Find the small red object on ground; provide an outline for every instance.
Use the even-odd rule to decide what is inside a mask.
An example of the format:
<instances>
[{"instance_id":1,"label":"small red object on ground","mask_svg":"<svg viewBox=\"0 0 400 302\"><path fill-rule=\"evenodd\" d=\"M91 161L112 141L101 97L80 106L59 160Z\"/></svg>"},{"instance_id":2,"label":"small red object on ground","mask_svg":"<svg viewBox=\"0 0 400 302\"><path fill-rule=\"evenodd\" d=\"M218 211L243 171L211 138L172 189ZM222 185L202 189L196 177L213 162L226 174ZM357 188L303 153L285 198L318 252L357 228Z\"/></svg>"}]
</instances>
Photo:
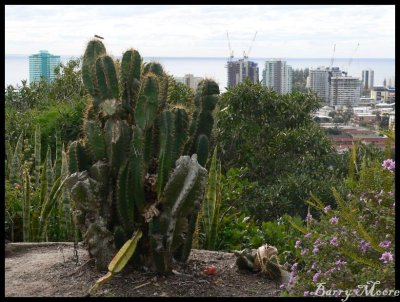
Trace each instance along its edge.
<instances>
[{"instance_id":1,"label":"small red object on ground","mask_svg":"<svg viewBox=\"0 0 400 302\"><path fill-rule=\"evenodd\" d=\"M215 275L216 273L216 267L213 265L207 267L203 270L204 274L211 276L211 275Z\"/></svg>"}]
</instances>

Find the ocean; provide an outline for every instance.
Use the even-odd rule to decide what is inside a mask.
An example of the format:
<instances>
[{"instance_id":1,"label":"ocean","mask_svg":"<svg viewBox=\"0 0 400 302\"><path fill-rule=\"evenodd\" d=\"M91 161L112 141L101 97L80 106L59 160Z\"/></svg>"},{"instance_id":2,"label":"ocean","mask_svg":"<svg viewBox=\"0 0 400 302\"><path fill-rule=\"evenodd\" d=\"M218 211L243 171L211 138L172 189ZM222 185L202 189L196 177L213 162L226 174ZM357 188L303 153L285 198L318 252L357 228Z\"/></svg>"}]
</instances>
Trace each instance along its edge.
<instances>
[{"instance_id":1,"label":"ocean","mask_svg":"<svg viewBox=\"0 0 400 302\"><path fill-rule=\"evenodd\" d=\"M161 63L166 71L170 74L177 77L182 77L186 74L192 74L197 77L206 77L214 79L219 84L221 92L225 91L227 83L227 71L225 67L228 58L202 58L198 57L194 58L184 57L186 58L160 57L144 57L144 62L153 61L157 61ZM368 59L356 58L350 61L350 59L339 58L334 60L333 66L341 68L341 70L348 71L348 75L361 78L362 70L369 69L374 70L374 85L379 86L383 85L384 78L395 77L395 59L367 58ZM17 84L21 85L21 80L25 79L29 79L29 63L28 56L20 55L5 55L5 86L10 85L16 86ZM329 66L331 58L281 58L295 69L314 68L321 66ZM261 80L263 65L268 58L251 58L249 59L258 63L260 79ZM64 63L78 56L61 56L61 61Z\"/></svg>"}]
</instances>

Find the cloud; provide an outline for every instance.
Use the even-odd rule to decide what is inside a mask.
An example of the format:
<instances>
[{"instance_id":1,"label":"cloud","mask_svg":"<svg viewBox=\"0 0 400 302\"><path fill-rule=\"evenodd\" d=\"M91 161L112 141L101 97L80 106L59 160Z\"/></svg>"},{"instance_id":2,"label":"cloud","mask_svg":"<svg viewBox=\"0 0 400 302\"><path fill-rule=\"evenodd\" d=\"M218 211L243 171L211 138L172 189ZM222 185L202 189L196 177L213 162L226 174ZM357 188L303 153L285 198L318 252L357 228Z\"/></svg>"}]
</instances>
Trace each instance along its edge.
<instances>
[{"instance_id":1,"label":"cloud","mask_svg":"<svg viewBox=\"0 0 400 302\"><path fill-rule=\"evenodd\" d=\"M378 57L394 57L395 15L394 5L345 5L300 6L290 5L222 5L134 5L128 6L80 5L65 5L61 6L49 5L5 5L5 49L7 54L24 54L35 53L40 49L48 49L51 53L65 55L83 53L86 42L95 34L105 37L104 41L108 50L115 55L119 55L128 47L136 47L143 55L154 56L213 56L220 57L229 55L226 33L228 30L232 48L237 56L248 49L255 32L259 31L252 48L252 57L274 57L278 56L293 57L331 57L333 44L337 43L337 57L348 57L352 55L356 44L360 42L359 53L367 56Z\"/></svg>"}]
</instances>

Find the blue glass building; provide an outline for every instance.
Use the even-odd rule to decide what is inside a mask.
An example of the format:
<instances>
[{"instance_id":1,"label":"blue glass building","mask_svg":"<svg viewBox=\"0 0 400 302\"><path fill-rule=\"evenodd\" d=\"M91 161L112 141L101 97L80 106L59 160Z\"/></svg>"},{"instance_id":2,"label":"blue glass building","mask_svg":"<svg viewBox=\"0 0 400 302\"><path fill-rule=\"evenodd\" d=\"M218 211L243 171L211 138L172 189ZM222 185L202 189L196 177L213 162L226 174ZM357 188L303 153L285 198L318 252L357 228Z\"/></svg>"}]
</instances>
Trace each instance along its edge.
<instances>
[{"instance_id":1,"label":"blue glass building","mask_svg":"<svg viewBox=\"0 0 400 302\"><path fill-rule=\"evenodd\" d=\"M49 82L53 81L55 77L55 73L54 71L56 67L60 64L60 56L51 55L48 51L44 50L40 50L39 54L34 54L29 57L29 67L30 83L35 82L39 82L42 76Z\"/></svg>"}]
</instances>

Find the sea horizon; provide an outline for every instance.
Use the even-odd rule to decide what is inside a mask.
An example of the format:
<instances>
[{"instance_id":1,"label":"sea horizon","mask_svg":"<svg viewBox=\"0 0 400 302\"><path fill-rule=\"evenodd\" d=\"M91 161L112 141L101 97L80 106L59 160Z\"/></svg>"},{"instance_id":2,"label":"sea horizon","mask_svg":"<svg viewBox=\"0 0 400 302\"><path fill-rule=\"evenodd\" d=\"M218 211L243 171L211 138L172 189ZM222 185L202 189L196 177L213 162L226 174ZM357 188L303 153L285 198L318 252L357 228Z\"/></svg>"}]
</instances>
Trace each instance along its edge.
<instances>
[{"instance_id":1,"label":"sea horizon","mask_svg":"<svg viewBox=\"0 0 400 302\"><path fill-rule=\"evenodd\" d=\"M147 55L141 57L148 58L162 58L175 59L173 58L182 59L229 59L228 57L222 56L217 57L213 56L208 57L206 56L163 56ZM325 57L281 57L266 56L262 57L250 57L249 60L272 59L294 59L299 60L299 59L322 60L330 60L333 58ZM338 59L343 60L369 60L367 59L376 60L380 59L385 60L395 60L395 57L391 58L387 57L359 57L355 58L345 57L334 57L334 60ZM33 54L5 54L5 57L13 56L16 57L28 57ZM61 57L79 57L83 55L75 55L69 54L67 55L58 55ZM232 59L242 59L242 57L235 57ZM122 57L122 55L119 55L115 57ZM111 56L115 56L112 53Z\"/></svg>"}]
</instances>

